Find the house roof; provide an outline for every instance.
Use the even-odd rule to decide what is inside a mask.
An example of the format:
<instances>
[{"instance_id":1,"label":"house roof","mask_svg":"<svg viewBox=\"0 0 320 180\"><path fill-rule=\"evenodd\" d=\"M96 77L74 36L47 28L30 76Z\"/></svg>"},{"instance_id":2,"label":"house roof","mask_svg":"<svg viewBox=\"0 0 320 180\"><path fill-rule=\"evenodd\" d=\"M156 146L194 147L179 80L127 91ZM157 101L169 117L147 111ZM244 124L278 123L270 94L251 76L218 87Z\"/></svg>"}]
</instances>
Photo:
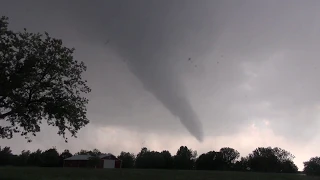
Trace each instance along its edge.
<instances>
[{"instance_id":1,"label":"house roof","mask_svg":"<svg viewBox=\"0 0 320 180\"><path fill-rule=\"evenodd\" d=\"M93 156L89 155L74 155L74 156L64 159L65 160L90 160L88 159ZM107 157L111 157L109 156L117 158L113 155L114 154L107 153L109 154L103 154L99 155L99 159L100 157L101 159Z\"/></svg>"},{"instance_id":2,"label":"house roof","mask_svg":"<svg viewBox=\"0 0 320 180\"><path fill-rule=\"evenodd\" d=\"M88 155L74 155L74 156L64 159L65 160L87 160L92 156Z\"/></svg>"}]
</instances>

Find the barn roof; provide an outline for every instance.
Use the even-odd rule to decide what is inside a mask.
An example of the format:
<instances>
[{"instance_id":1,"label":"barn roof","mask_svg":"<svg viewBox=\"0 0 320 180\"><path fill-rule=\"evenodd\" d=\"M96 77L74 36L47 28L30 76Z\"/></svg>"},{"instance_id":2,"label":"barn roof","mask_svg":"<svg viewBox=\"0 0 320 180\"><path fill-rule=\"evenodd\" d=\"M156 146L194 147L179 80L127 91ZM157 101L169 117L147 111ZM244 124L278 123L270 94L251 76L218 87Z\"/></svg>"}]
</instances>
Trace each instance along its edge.
<instances>
[{"instance_id":1,"label":"barn roof","mask_svg":"<svg viewBox=\"0 0 320 180\"><path fill-rule=\"evenodd\" d=\"M90 160L88 159L93 156L89 155L74 155L74 156L64 159L65 160ZM116 158L113 154L107 153L109 154L103 154L99 155L99 159L100 157L101 159L107 157L111 157L109 156Z\"/></svg>"},{"instance_id":2,"label":"barn roof","mask_svg":"<svg viewBox=\"0 0 320 180\"><path fill-rule=\"evenodd\" d=\"M87 160L92 156L88 155L74 155L74 156L64 159L66 160Z\"/></svg>"}]
</instances>

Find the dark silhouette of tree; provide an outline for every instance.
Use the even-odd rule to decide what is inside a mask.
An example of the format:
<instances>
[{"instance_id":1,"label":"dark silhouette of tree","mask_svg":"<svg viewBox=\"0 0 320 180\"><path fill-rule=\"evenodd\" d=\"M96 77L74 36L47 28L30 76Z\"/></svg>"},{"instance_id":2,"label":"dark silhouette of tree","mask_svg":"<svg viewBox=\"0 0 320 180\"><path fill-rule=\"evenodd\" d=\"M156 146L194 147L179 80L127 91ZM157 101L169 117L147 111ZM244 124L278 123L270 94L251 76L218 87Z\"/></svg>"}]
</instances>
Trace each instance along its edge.
<instances>
[{"instance_id":1,"label":"dark silhouette of tree","mask_svg":"<svg viewBox=\"0 0 320 180\"><path fill-rule=\"evenodd\" d=\"M313 157L308 161L304 162L304 170L303 170L306 175L315 175L320 176L320 157Z\"/></svg>"},{"instance_id":2,"label":"dark silhouette of tree","mask_svg":"<svg viewBox=\"0 0 320 180\"><path fill-rule=\"evenodd\" d=\"M47 167L58 167L59 165L60 160L59 155L59 154L56 149L57 148L52 148L47 150L42 153L42 158L43 162L42 166Z\"/></svg>"},{"instance_id":3,"label":"dark silhouette of tree","mask_svg":"<svg viewBox=\"0 0 320 180\"><path fill-rule=\"evenodd\" d=\"M4 166L9 165L11 164L12 152L10 148L11 147L7 147L1 148L1 145L0 148L0 166Z\"/></svg>"},{"instance_id":4,"label":"dark silhouette of tree","mask_svg":"<svg viewBox=\"0 0 320 180\"><path fill-rule=\"evenodd\" d=\"M174 168L179 169L192 169L194 168L194 164L197 154L197 152L190 149L186 146L181 146L178 150L175 156L173 157L174 161Z\"/></svg>"},{"instance_id":5,"label":"dark silhouette of tree","mask_svg":"<svg viewBox=\"0 0 320 180\"><path fill-rule=\"evenodd\" d=\"M240 156L240 153L236 150L232 148L228 147L223 147L225 148L221 148L220 151L219 151L222 157L223 166L223 170L231 170L233 167L236 161L236 158L237 160Z\"/></svg>"},{"instance_id":6,"label":"dark silhouette of tree","mask_svg":"<svg viewBox=\"0 0 320 180\"><path fill-rule=\"evenodd\" d=\"M90 150L91 151L81 149L79 152L75 153L75 155L88 155L95 156L103 154L99 151L101 150L96 149Z\"/></svg>"},{"instance_id":7,"label":"dark silhouette of tree","mask_svg":"<svg viewBox=\"0 0 320 180\"><path fill-rule=\"evenodd\" d=\"M148 168L148 156L149 150L145 147L143 147L139 153L137 155L135 165L136 168Z\"/></svg>"},{"instance_id":8,"label":"dark silhouette of tree","mask_svg":"<svg viewBox=\"0 0 320 180\"><path fill-rule=\"evenodd\" d=\"M37 33L30 33L25 29L21 32L14 32L8 29L8 17L0 17L0 120L8 122L8 126L0 126L0 138L12 138L14 133L19 133L31 142L30 134L35 136L40 130L40 124L43 119L47 120L48 124L58 128L58 134L63 136L67 140L65 136L65 131L69 131L74 138L77 132L89 122L86 116L86 105L89 101L82 95L90 92L90 88L86 85L86 81L82 80L82 73L87 70L83 62L75 61L72 55L75 50L63 46L62 40L50 37L46 31L44 35Z\"/></svg>"},{"instance_id":9,"label":"dark silhouette of tree","mask_svg":"<svg viewBox=\"0 0 320 180\"><path fill-rule=\"evenodd\" d=\"M69 150L67 150L67 149L63 151L59 156L59 166L61 166L62 168L64 161L64 159L71 157L72 157L72 155Z\"/></svg>"},{"instance_id":10,"label":"dark silhouette of tree","mask_svg":"<svg viewBox=\"0 0 320 180\"><path fill-rule=\"evenodd\" d=\"M200 155L197 159L195 165L196 163L196 169L201 170L222 170L223 168L223 157L221 153L220 152L210 151L211 152L204 153Z\"/></svg>"},{"instance_id":11,"label":"dark silhouette of tree","mask_svg":"<svg viewBox=\"0 0 320 180\"><path fill-rule=\"evenodd\" d=\"M249 167L249 161L248 157L241 157L240 161L236 161L234 165L233 170L238 171L246 171L250 170Z\"/></svg>"},{"instance_id":12,"label":"dark silhouette of tree","mask_svg":"<svg viewBox=\"0 0 320 180\"><path fill-rule=\"evenodd\" d=\"M31 152L28 150L23 150L19 155L15 157L15 160L14 165L19 166L27 166L28 164L29 159Z\"/></svg>"},{"instance_id":13,"label":"dark silhouette of tree","mask_svg":"<svg viewBox=\"0 0 320 180\"><path fill-rule=\"evenodd\" d=\"M132 168L134 167L135 159L135 155L133 153L127 152L123 152L123 150L117 158L121 160L122 162L121 166L123 167L121 168Z\"/></svg>"},{"instance_id":14,"label":"dark silhouette of tree","mask_svg":"<svg viewBox=\"0 0 320 180\"><path fill-rule=\"evenodd\" d=\"M145 147L141 149L141 150L137 155L135 164L136 168L151 169L161 169L165 168L166 164L165 158L163 156L160 152L154 151L150 151Z\"/></svg>"},{"instance_id":15,"label":"dark silhouette of tree","mask_svg":"<svg viewBox=\"0 0 320 180\"><path fill-rule=\"evenodd\" d=\"M196 161L196 169L203 170L231 170L234 168L237 157L238 159L240 155L240 153L236 150L232 148L226 147L225 148L221 148L219 152L211 151L200 155L198 159Z\"/></svg>"},{"instance_id":16,"label":"dark silhouette of tree","mask_svg":"<svg viewBox=\"0 0 320 180\"><path fill-rule=\"evenodd\" d=\"M294 162L290 160L286 160L282 162L281 163L281 170L279 170L283 173L296 173L298 172L298 168L294 163Z\"/></svg>"},{"instance_id":17,"label":"dark silhouette of tree","mask_svg":"<svg viewBox=\"0 0 320 180\"><path fill-rule=\"evenodd\" d=\"M225 147L220 149L220 153L221 153L225 162L231 163L235 163L236 159L238 159L240 157L240 153L236 150L232 148L228 147Z\"/></svg>"},{"instance_id":18,"label":"dark silhouette of tree","mask_svg":"<svg viewBox=\"0 0 320 180\"><path fill-rule=\"evenodd\" d=\"M26 163L30 166L42 166L43 162L42 157L42 151L39 149L34 152L31 152L28 159L28 163Z\"/></svg>"},{"instance_id":19,"label":"dark silhouette of tree","mask_svg":"<svg viewBox=\"0 0 320 180\"><path fill-rule=\"evenodd\" d=\"M271 147L266 148L260 147L256 149L249 155L249 165L250 169L254 171L269 172L276 172L277 170L278 161Z\"/></svg>"},{"instance_id":20,"label":"dark silhouette of tree","mask_svg":"<svg viewBox=\"0 0 320 180\"><path fill-rule=\"evenodd\" d=\"M277 147L273 148L269 147L261 147L257 148L250 154L246 157L241 157L239 160L240 155L238 151L232 148L226 147L222 148L218 151L211 151L201 154L197 159L197 152L190 149L186 146L181 146L173 157L168 150L163 150L162 152L152 151L144 147L136 156L132 153L122 151L118 157L122 162L122 168L156 169L175 169L192 170L190 169L205 170L234 171L251 171L277 173L298 173L298 168L293 162L294 156L289 152L283 149ZM63 167L63 160L73 155L68 150L64 150L60 155L55 148L51 148L43 152L39 148L37 151L31 152L27 150L22 151L21 154L17 155L12 154L10 147L0 148L0 166L10 165L19 166L31 166L54 167ZM103 167L103 162L99 157L102 153L97 149L91 150L81 150L74 155L90 155L87 166L97 168ZM304 163L304 172L308 175L320 175L320 157L315 157Z\"/></svg>"},{"instance_id":21,"label":"dark silhouette of tree","mask_svg":"<svg viewBox=\"0 0 320 180\"><path fill-rule=\"evenodd\" d=\"M85 155L89 154L89 151L81 149L79 152L75 153L75 155Z\"/></svg>"},{"instance_id":22,"label":"dark silhouette of tree","mask_svg":"<svg viewBox=\"0 0 320 180\"><path fill-rule=\"evenodd\" d=\"M293 160L294 156L290 153L287 151L280 148L273 148L269 147L265 148L264 147L260 147L256 149L250 154L249 153L248 161L250 169L254 171L267 172L281 172L292 173L296 173L298 169L294 164L292 160Z\"/></svg>"},{"instance_id":23,"label":"dark silhouette of tree","mask_svg":"<svg viewBox=\"0 0 320 180\"><path fill-rule=\"evenodd\" d=\"M173 168L173 164L174 164L173 158L170 152L166 150L165 150L161 152L162 157L163 156L165 163L164 167L165 169L169 169Z\"/></svg>"},{"instance_id":24,"label":"dark silhouette of tree","mask_svg":"<svg viewBox=\"0 0 320 180\"><path fill-rule=\"evenodd\" d=\"M98 156L102 154L100 151L101 150L96 149L92 149L94 150L88 152L89 155L94 156Z\"/></svg>"}]
</instances>

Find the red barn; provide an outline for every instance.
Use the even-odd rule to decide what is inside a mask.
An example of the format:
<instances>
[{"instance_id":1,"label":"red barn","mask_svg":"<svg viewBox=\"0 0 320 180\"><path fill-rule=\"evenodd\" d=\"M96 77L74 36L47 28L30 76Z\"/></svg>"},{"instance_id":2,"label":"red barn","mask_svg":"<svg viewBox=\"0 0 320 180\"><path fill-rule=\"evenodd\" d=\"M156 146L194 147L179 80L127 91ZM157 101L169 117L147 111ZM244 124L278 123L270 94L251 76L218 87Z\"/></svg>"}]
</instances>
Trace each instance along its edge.
<instances>
[{"instance_id":1,"label":"red barn","mask_svg":"<svg viewBox=\"0 0 320 180\"><path fill-rule=\"evenodd\" d=\"M101 160L97 168L121 168L121 160L120 160L113 155L109 153L107 154L103 154L99 155L99 157ZM88 167L88 162L91 156L92 155L76 155L69 158L64 159L64 167Z\"/></svg>"}]
</instances>

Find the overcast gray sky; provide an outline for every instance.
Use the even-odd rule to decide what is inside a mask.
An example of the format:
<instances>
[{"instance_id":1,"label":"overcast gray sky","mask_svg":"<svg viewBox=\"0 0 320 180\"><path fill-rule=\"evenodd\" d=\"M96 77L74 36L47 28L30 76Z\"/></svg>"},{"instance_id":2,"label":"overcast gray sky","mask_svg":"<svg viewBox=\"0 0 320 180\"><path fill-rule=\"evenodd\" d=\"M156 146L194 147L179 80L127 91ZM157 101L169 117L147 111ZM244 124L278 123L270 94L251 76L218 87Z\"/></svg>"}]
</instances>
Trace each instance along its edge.
<instances>
[{"instance_id":1,"label":"overcast gray sky","mask_svg":"<svg viewBox=\"0 0 320 180\"><path fill-rule=\"evenodd\" d=\"M48 148L55 146L60 150L67 148L74 152L83 149L97 148L104 152L118 153L122 150L137 153L143 145L155 150L169 149L174 154L180 145L186 145L200 153L228 146L235 148L244 156L259 146L278 146L288 150L296 156L295 162L301 170L303 161L320 154L319 135L320 101L320 63L319 59L320 47L320 1L316 0L148 0L68 0L32 0L28 1L10 0L0 0L0 14L10 17L10 28L21 31L24 27L33 32L49 32L51 36L61 38L66 46L76 48L75 57L86 63L88 70L84 76L89 82L93 92L89 95L88 117L91 121L90 125L81 130L77 139L71 139L66 143L56 135L56 130L43 126L40 134L30 144L18 136L10 140L0 140L2 146L9 145L16 152L26 149Z\"/></svg>"}]
</instances>

